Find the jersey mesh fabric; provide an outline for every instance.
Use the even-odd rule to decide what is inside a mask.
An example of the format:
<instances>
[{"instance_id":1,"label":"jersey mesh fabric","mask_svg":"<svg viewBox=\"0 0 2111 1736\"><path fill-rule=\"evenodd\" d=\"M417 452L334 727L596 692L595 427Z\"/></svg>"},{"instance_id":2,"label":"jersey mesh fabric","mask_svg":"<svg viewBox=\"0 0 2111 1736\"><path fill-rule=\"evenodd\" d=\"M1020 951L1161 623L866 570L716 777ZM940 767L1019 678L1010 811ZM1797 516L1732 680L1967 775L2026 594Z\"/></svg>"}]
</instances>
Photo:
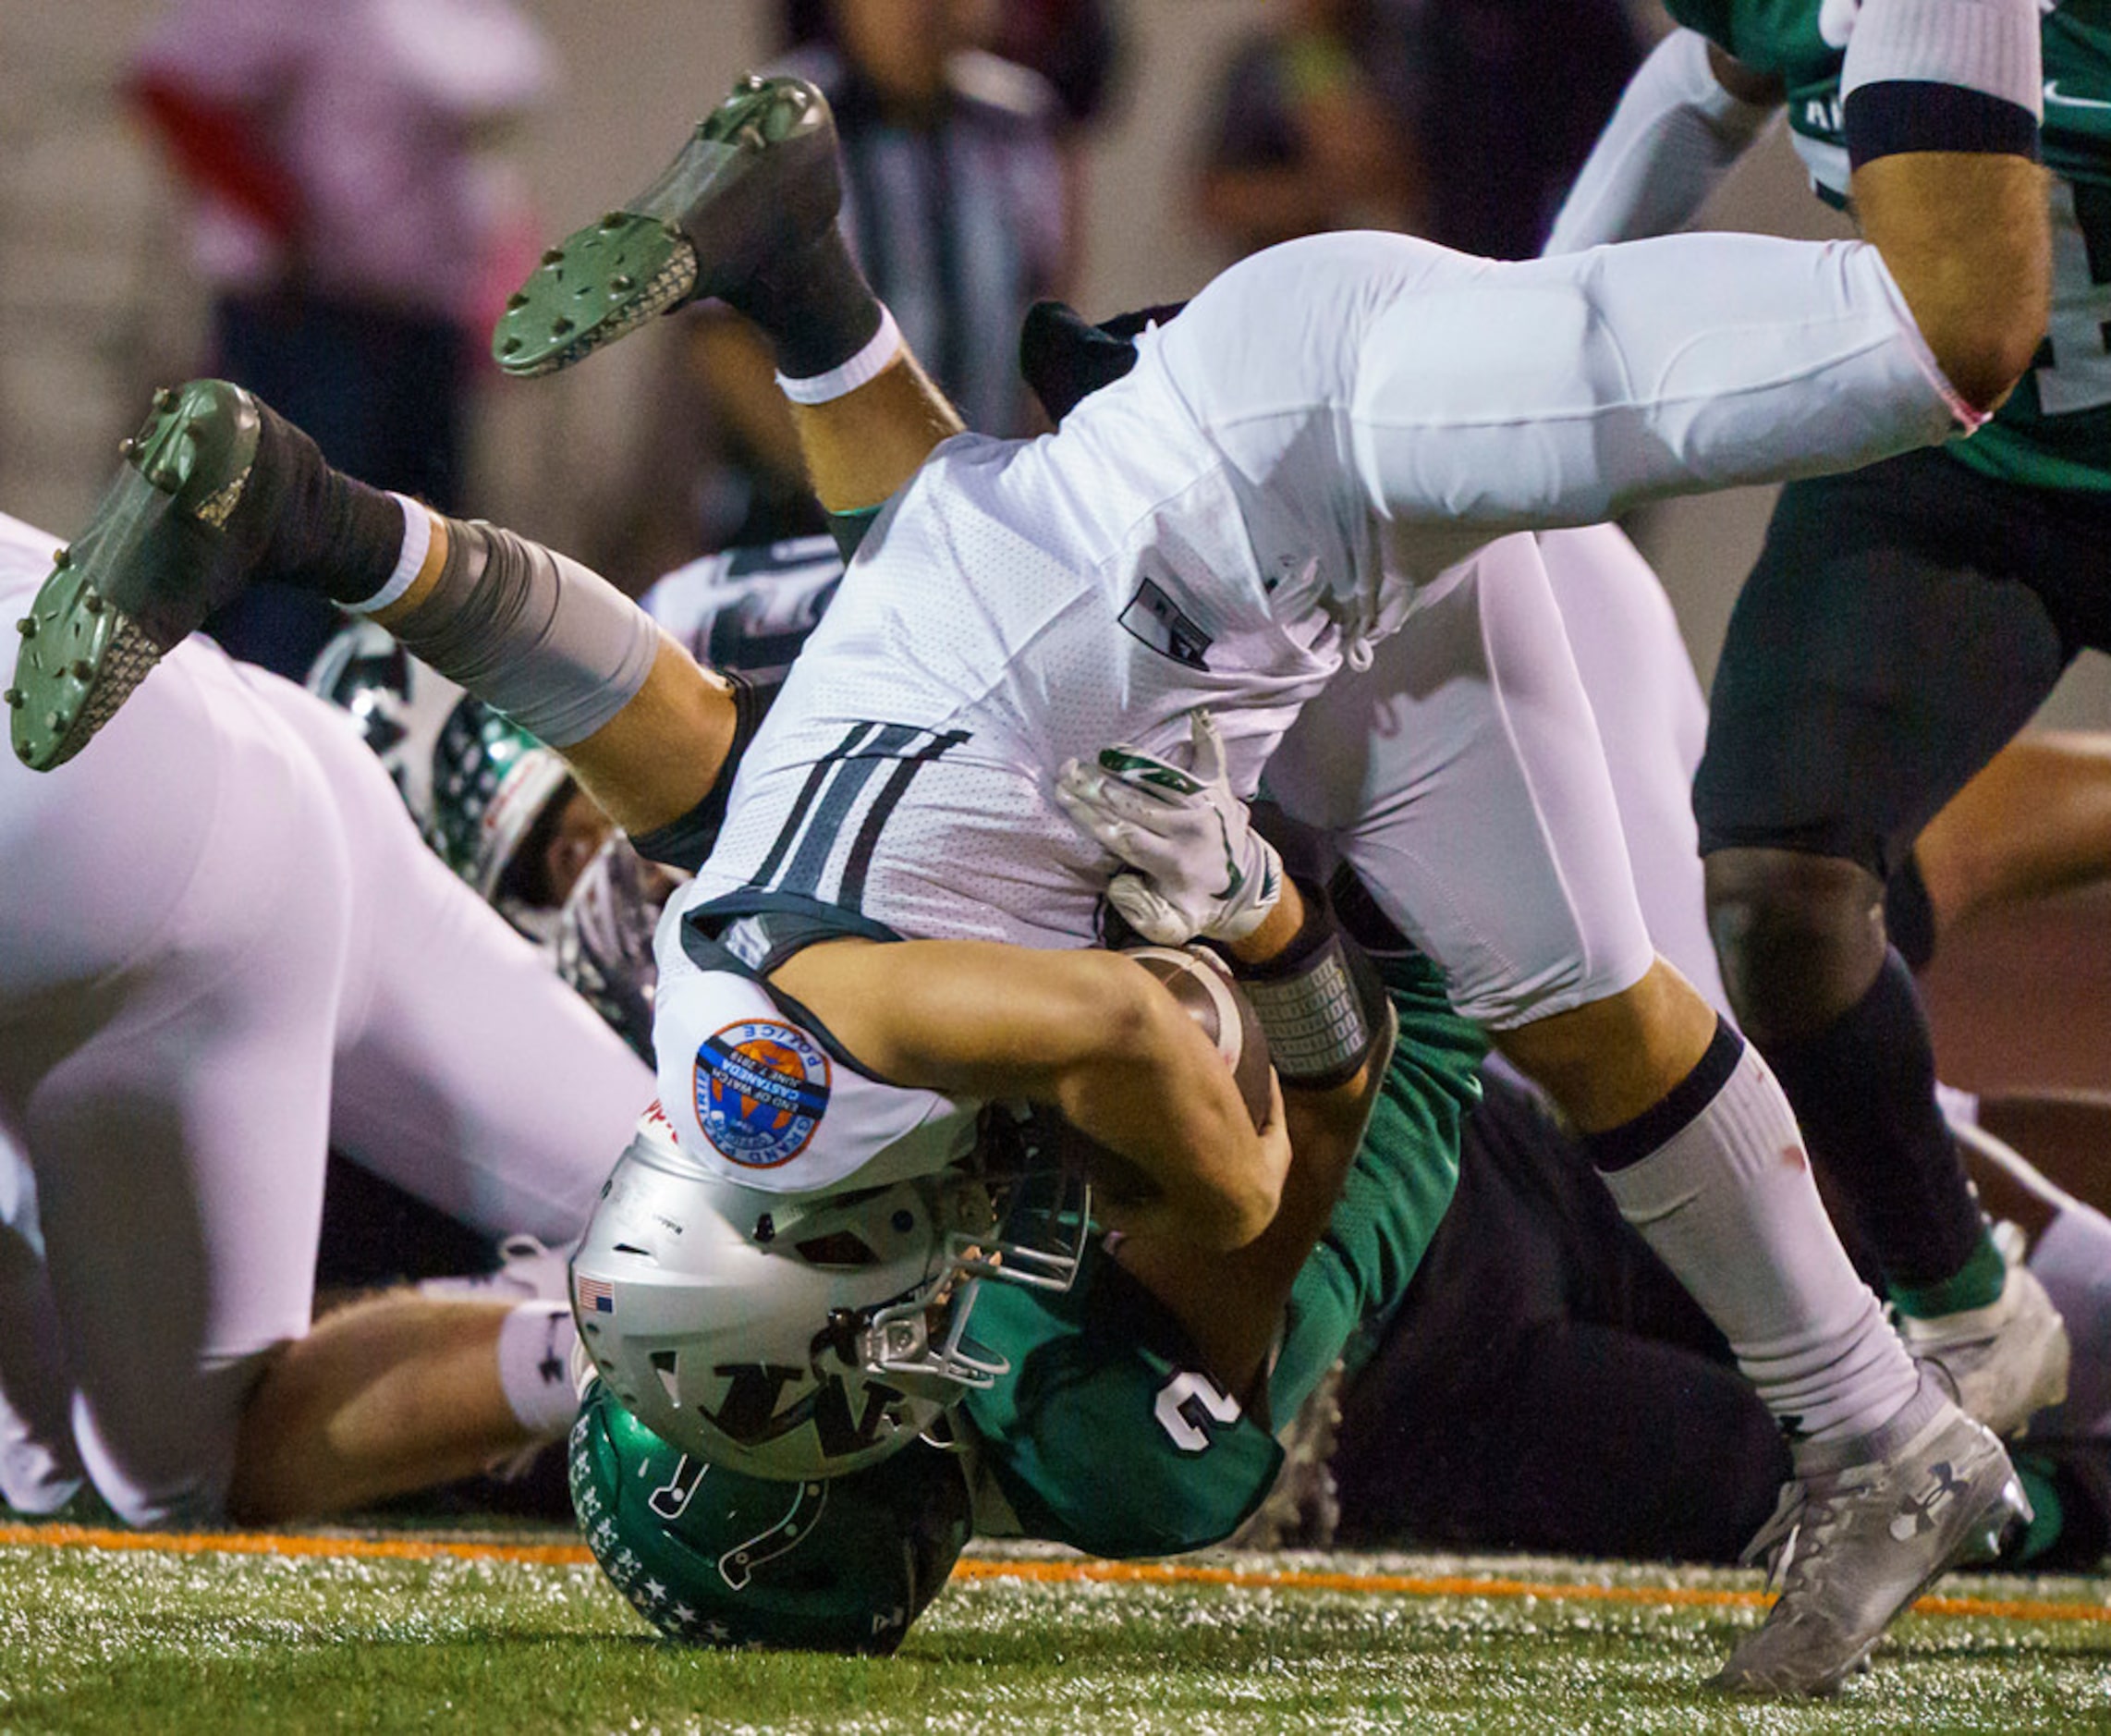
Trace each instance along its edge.
<instances>
[{"instance_id":1,"label":"jersey mesh fabric","mask_svg":"<svg viewBox=\"0 0 2111 1736\"><path fill-rule=\"evenodd\" d=\"M1111 864L1053 802L1054 772L1118 739L1178 759L1198 704L1218 709L1238 780L1247 791L1295 710L1334 667L1277 624L1215 457L1197 440L1165 435L1122 473L1082 440L1051 458L1052 443L1023 446L963 437L946 446L873 531L740 766L719 845L682 904L785 894L849 909L910 936L989 938L1038 947L1089 944ZM1090 513L1078 507L1085 481L1104 483Z\"/></svg>"}]
</instances>

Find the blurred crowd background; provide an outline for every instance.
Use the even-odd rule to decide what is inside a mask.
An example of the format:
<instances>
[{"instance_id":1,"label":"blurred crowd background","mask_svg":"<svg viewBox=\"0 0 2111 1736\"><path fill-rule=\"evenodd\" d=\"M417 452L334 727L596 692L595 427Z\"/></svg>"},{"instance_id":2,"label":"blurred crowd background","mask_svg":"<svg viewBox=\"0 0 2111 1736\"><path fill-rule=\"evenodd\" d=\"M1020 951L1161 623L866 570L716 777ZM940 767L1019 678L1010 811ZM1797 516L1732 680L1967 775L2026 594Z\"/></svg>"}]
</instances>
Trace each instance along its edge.
<instances>
[{"instance_id":1,"label":"blurred crowd background","mask_svg":"<svg viewBox=\"0 0 2111 1736\"><path fill-rule=\"evenodd\" d=\"M1019 312L1034 295L1059 294L1092 317L1182 299L1245 250L1332 226L1391 226L1499 257L1531 254L1632 64L1668 23L1655 0L0 0L0 508L62 530L84 518L150 388L202 371L238 377L312 430L335 460L371 481L506 523L587 557L628 589L712 546L809 528L782 414L759 350L730 316L690 312L552 381L502 379L484 354L490 317L542 247L641 187L742 70L784 63L824 84L838 109L856 248L918 349L979 428L1018 434L1035 427L1009 362ZM1766 518L1768 490L1663 506L1630 527L1666 581L1703 680ZM1704 215L1712 226L1836 234L1779 137L1742 165ZM2087 659L2051 703L2048 722L2111 727L2111 673ZM222 624L229 636L292 659L320 622L278 617Z\"/></svg>"}]
</instances>

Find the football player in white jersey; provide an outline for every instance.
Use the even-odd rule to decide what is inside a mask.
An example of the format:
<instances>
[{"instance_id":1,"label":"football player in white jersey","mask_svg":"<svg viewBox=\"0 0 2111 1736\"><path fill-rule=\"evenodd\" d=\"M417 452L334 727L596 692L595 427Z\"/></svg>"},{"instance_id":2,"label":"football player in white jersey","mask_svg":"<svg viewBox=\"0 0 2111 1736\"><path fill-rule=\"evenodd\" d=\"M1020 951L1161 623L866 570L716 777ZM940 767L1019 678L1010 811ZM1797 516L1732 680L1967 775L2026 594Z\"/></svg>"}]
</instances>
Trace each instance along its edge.
<instances>
[{"instance_id":1,"label":"football player in white jersey","mask_svg":"<svg viewBox=\"0 0 2111 1736\"><path fill-rule=\"evenodd\" d=\"M326 1143L483 1233L574 1237L606 1168L601 1150L624 1134L650 1087L645 1070L420 843L384 773L337 713L291 685L195 643L172 654L169 674L64 786L0 764L0 1495L22 1510L52 1510L87 1481L130 1523L176 1526L285 1519L465 1473L569 1422L568 1323L559 1309L396 1295L336 1313L310 1332ZM21 606L48 566L53 538L0 515L0 590Z\"/></svg>"},{"instance_id":2,"label":"football player in white jersey","mask_svg":"<svg viewBox=\"0 0 2111 1736\"><path fill-rule=\"evenodd\" d=\"M717 849L661 933L661 1095L681 1162L726 1185L787 1200L933 1171L965 1150L981 1100L1051 1100L1142 1177L1136 1238L1176 1266L1251 1241L1270 1222L1289 1155L1275 1118L1258 1134L1190 1027L1153 1007L1134 967L1084 951L1118 856L1147 871L1124 908L1293 965L1289 997L1322 1033L1308 1059L1361 1068L1372 1049L1324 903L1281 885L1237 803L1304 703L1422 612L1496 610L1544 582L1522 527L1592 520L1663 494L1851 465L1976 424L2027 363L2042 313L2046 251L2033 140L2035 20L2010 4L1957 41L1955 0L1872 0L1934 45L1907 67L1885 30L1865 27L1857 180L1882 243L1816 248L1716 238L1500 267L1397 238L1333 237L1263 253L1222 276L1053 439L1023 446L957 437L915 473L932 436L952 430L814 202L756 200L777 163L788 186L830 148L813 93L757 84L737 95L641 204L550 256L550 361L581 353L571 308L638 287L628 242L656 236L652 290L624 318L696 291L726 294L772 334L824 506L856 511L895 495L726 800L716 774L748 722L738 703L584 571L519 540L356 489L247 397L208 382L162 400L104 509L41 599L15 698L17 750L44 764L75 752L165 645L255 572L327 586L562 750L617 819L664 854L716 833ZM1534 850L1564 895L1573 871L1593 883L1560 958L1519 961L1459 911L1469 997L1586 1132L1623 1208L1697 1294L1800 1444L1784 1521L1825 1528L1824 1569L1802 1557L1769 1626L1732 1659L1731 1686L1829 1689L1925 1578L1996 1531L2021 1504L1999 1447L1916 1375L1833 1239L1765 1070L1647 945L1613 828ZM1968 1487L1910 1548L1886 1544L1879 1511L1913 1494L1938 1461ZM1971 220L1967 271L1922 272L1924 203L1892 197L1933 177L1948 189L1940 221ZM1068 791L1107 853L1067 828L1050 772L1129 739ZM900 1314L835 1342L879 1371L917 1325ZM1576 790L1524 791L1548 816L1598 803L1586 752ZM1510 874L1514 864L1453 861L1440 889ZM1574 687L1556 658L1523 673L1529 691ZM602 1277L581 1322L622 1309ZM1961 105L2004 125L1944 130Z\"/></svg>"}]
</instances>

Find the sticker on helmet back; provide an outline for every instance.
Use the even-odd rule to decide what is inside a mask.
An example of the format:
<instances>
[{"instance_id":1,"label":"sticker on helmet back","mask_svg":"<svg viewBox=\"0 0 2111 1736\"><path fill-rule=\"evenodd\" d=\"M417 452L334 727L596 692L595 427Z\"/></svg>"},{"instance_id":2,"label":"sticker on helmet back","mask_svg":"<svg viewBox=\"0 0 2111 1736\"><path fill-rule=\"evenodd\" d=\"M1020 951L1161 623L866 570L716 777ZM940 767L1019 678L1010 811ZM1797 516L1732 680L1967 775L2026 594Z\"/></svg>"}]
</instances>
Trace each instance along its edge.
<instances>
[{"instance_id":1,"label":"sticker on helmet back","mask_svg":"<svg viewBox=\"0 0 2111 1736\"><path fill-rule=\"evenodd\" d=\"M699 1122L711 1145L730 1161L750 1168L775 1168L797 1156L809 1145L831 1096L829 1058L806 1033L783 1021L758 1020L738 1021L722 1028L699 1045L694 1069L694 1101Z\"/></svg>"}]
</instances>

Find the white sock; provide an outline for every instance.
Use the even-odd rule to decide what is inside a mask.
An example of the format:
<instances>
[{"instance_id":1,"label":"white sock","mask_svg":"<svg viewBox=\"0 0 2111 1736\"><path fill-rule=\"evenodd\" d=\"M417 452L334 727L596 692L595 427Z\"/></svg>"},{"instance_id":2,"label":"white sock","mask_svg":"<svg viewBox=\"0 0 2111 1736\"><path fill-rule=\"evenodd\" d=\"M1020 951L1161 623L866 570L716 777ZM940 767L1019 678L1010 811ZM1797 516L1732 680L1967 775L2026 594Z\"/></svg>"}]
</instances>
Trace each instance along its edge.
<instances>
[{"instance_id":1,"label":"white sock","mask_svg":"<svg viewBox=\"0 0 2111 1736\"><path fill-rule=\"evenodd\" d=\"M359 603L342 605L350 614L372 615L394 604L406 593L423 566L431 546L432 526L431 511L421 503L403 495L392 495L402 511L406 530L395 568L380 590Z\"/></svg>"},{"instance_id":2,"label":"white sock","mask_svg":"<svg viewBox=\"0 0 2111 1736\"><path fill-rule=\"evenodd\" d=\"M1870 1291L1853 1270L1815 1190L1799 1131L1785 1097L1758 1053L1746 1045L1718 1092L1680 1128L1647 1155L1603 1176L1619 1209L1724 1333L1748 1379L1793 1438L1824 1444L1873 1434L1913 1399L1918 1382L1915 1366Z\"/></svg>"},{"instance_id":3,"label":"white sock","mask_svg":"<svg viewBox=\"0 0 2111 1736\"><path fill-rule=\"evenodd\" d=\"M891 311L882 305L882 322L876 333L854 357L823 374L794 379L778 373L775 381L787 399L804 406L818 406L846 396L872 381L892 364L904 348L902 336Z\"/></svg>"},{"instance_id":4,"label":"white sock","mask_svg":"<svg viewBox=\"0 0 2111 1736\"><path fill-rule=\"evenodd\" d=\"M496 1348L501 1388L514 1414L525 1429L539 1437L555 1439L567 1432L579 1406L570 1373L570 1356L578 1333L567 1303L537 1301L522 1303L510 1311L502 1324Z\"/></svg>"}]
</instances>

